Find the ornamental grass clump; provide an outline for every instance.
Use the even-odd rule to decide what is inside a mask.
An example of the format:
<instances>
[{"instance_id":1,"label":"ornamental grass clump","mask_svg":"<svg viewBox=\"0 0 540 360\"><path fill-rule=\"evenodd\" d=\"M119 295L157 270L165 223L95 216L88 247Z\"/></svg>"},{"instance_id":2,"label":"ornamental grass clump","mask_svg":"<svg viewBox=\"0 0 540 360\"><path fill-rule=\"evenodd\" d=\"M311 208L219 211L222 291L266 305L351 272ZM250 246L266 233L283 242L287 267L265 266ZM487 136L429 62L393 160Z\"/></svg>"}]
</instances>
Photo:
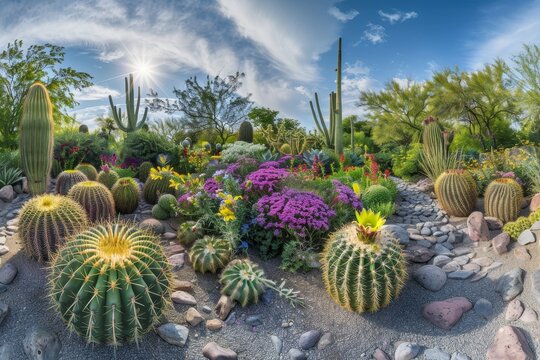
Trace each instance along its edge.
<instances>
[{"instance_id":1,"label":"ornamental grass clump","mask_svg":"<svg viewBox=\"0 0 540 360\"><path fill-rule=\"evenodd\" d=\"M250 192L259 192L267 194L277 191L282 180L291 175L287 170L278 168L265 168L254 171L250 174L246 176L246 179L243 185L246 190Z\"/></svg>"}]
</instances>

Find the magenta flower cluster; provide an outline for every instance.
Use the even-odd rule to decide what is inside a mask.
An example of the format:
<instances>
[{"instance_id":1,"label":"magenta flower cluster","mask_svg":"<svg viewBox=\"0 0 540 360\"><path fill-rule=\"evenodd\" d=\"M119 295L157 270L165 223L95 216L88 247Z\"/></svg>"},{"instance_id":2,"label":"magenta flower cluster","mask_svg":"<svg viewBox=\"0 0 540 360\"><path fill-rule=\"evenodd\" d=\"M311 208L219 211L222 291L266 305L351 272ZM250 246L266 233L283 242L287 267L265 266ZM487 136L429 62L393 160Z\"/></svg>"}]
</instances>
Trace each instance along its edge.
<instances>
[{"instance_id":1,"label":"magenta flower cluster","mask_svg":"<svg viewBox=\"0 0 540 360\"><path fill-rule=\"evenodd\" d=\"M213 196L222 188L222 184L220 182L213 178L208 178L205 182L203 186L203 189L208 195Z\"/></svg>"},{"instance_id":2,"label":"magenta flower cluster","mask_svg":"<svg viewBox=\"0 0 540 360\"><path fill-rule=\"evenodd\" d=\"M336 196L335 200L343 204L352 206L356 210L360 211L364 207L360 199L354 192L350 187L342 183L338 180L332 180L332 184L333 184L337 195Z\"/></svg>"},{"instance_id":3,"label":"magenta flower cluster","mask_svg":"<svg viewBox=\"0 0 540 360\"><path fill-rule=\"evenodd\" d=\"M229 164L225 170L225 173L232 176L236 178L242 178L246 174L258 168L258 162L256 159L244 157L237 160L236 162Z\"/></svg>"},{"instance_id":4,"label":"magenta flower cluster","mask_svg":"<svg viewBox=\"0 0 540 360\"><path fill-rule=\"evenodd\" d=\"M258 225L268 230L273 231L274 236L280 236L284 232L293 232L297 237L304 238L315 231L329 231L329 219L333 217L337 214L318 196L309 192L302 192L297 190L285 188L281 191L270 195L266 195L259 199L256 205L259 214L256 219Z\"/></svg>"},{"instance_id":5,"label":"magenta flower cluster","mask_svg":"<svg viewBox=\"0 0 540 360\"><path fill-rule=\"evenodd\" d=\"M264 168L255 171L246 176L246 180L243 185L246 189L254 191L259 191L269 193L276 191L280 182L286 177L290 175L290 174L287 170L278 168Z\"/></svg>"},{"instance_id":6,"label":"magenta flower cluster","mask_svg":"<svg viewBox=\"0 0 540 360\"><path fill-rule=\"evenodd\" d=\"M268 161L261 164L260 163L259 169L274 168L279 168L281 167L281 163L277 161Z\"/></svg>"}]
</instances>

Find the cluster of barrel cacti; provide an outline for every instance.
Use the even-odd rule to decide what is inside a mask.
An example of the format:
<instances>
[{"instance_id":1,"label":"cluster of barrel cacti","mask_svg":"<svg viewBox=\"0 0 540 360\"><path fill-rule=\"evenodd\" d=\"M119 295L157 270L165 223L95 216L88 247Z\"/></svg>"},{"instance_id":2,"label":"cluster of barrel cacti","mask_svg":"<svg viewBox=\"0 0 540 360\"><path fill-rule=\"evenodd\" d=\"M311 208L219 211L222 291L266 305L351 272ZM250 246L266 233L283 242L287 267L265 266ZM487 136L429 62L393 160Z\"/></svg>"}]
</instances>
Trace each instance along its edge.
<instances>
[{"instance_id":1,"label":"cluster of barrel cacti","mask_svg":"<svg viewBox=\"0 0 540 360\"><path fill-rule=\"evenodd\" d=\"M57 176L56 181L55 190L57 194L63 195L67 195L70 189L76 184L84 181L88 181L88 178L81 171L77 170L64 170Z\"/></svg>"},{"instance_id":2,"label":"cluster of barrel cacti","mask_svg":"<svg viewBox=\"0 0 540 360\"><path fill-rule=\"evenodd\" d=\"M446 170L438 177L435 183L435 192L442 207L449 215L463 217L469 216L472 211L474 211L478 194L476 183L473 177L465 170Z\"/></svg>"},{"instance_id":3,"label":"cluster of barrel cacti","mask_svg":"<svg viewBox=\"0 0 540 360\"><path fill-rule=\"evenodd\" d=\"M175 206L177 205L177 201L175 196L167 193L160 196L157 204L154 205L152 209L152 214L156 219L163 220L167 219L175 215Z\"/></svg>"},{"instance_id":4,"label":"cluster of barrel cacti","mask_svg":"<svg viewBox=\"0 0 540 360\"><path fill-rule=\"evenodd\" d=\"M111 189L119 178L119 177L118 173L111 169L108 165L104 165L98 175L97 180L99 182L103 184L109 189Z\"/></svg>"},{"instance_id":5,"label":"cluster of barrel cacti","mask_svg":"<svg viewBox=\"0 0 540 360\"><path fill-rule=\"evenodd\" d=\"M121 214L130 214L134 212L137 208L139 203L140 191L139 187L136 181L132 178L128 177L124 177L119 179L114 185L111 190L115 206L116 211Z\"/></svg>"},{"instance_id":6,"label":"cluster of barrel cacti","mask_svg":"<svg viewBox=\"0 0 540 360\"><path fill-rule=\"evenodd\" d=\"M96 181L98 177L98 173L96 169L93 165L85 163L80 163L82 164L77 165L75 169L81 172L91 181Z\"/></svg>"},{"instance_id":7,"label":"cluster of barrel cacti","mask_svg":"<svg viewBox=\"0 0 540 360\"><path fill-rule=\"evenodd\" d=\"M189 258L194 270L198 272L204 273L208 272L215 273L219 270L225 267L230 260L232 253L232 249L230 241L220 238L207 236L196 241L191 248L189 252Z\"/></svg>"},{"instance_id":8,"label":"cluster of barrel cacti","mask_svg":"<svg viewBox=\"0 0 540 360\"><path fill-rule=\"evenodd\" d=\"M484 197L484 201L485 215L495 217L506 223L507 222L515 220L519 215L523 199L523 191L520 184L518 184L513 178L499 178L494 180L487 186Z\"/></svg>"},{"instance_id":9,"label":"cluster of barrel cacti","mask_svg":"<svg viewBox=\"0 0 540 360\"><path fill-rule=\"evenodd\" d=\"M69 197L79 203L85 210L89 218L90 222L97 222L111 220L115 217L116 214L113 196L108 188L104 185L95 181L84 181L74 185L68 193L68 197Z\"/></svg>"}]
</instances>

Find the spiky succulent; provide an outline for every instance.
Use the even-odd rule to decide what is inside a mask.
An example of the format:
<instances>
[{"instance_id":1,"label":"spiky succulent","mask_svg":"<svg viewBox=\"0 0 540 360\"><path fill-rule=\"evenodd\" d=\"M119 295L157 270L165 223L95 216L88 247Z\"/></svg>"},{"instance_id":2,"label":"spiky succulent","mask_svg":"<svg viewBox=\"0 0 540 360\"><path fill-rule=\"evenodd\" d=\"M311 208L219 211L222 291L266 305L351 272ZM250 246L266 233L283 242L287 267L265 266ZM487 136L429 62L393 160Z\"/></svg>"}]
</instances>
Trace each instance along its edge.
<instances>
[{"instance_id":1,"label":"spiky succulent","mask_svg":"<svg viewBox=\"0 0 540 360\"><path fill-rule=\"evenodd\" d=\"M532 225L535 222L540 221L540 209L539 209L535 211L530 213L528 217Z\"/></svg>"},{"instance_id":2,"label":"spiky succulent","mask_svg":"<svg viewBox=\"0 0 540 360\"><path fill-rule=\"evenodd\" d=\"M188 247L192 245L195 241L203 237L204 233L202 229L198 227L196 222L192 221L184 221L179 227L177 231L177 239L181 245Z\"/></svg>"},{"instance_id":3,"label":"spiky succulent","mask_svg":"<svg viewBox=\"0 0 540 360\"><path fill-rule=\"evenodd\" d=\"M140 194L140 190L138 185L136 181L132 178L128 177L124 177L119 179L112 188L111 192L113 196L116 211L122 214L131 214L137 209L139 201Z\"/></svg>"},{"instance_id":4,"label":"spiky succulent","mask_svg":"<svg viewBox=\"0 0 540 360\"><path fill-rule=\"evenodd\" d=\"M323 280L328 293L335 302L344 308L359 313L368 311L374 312L387 305L398 296L404 285L407 277L406 262L398 242L373 236L373 232L381 223L376 217L361 219L362 226L353 223L345 226L330 236L321 255L321 259Z\"/></svg>"},{"instance_id":5,"label":"spiky succulent","mask_svg":"<svg viewBox=\"0 0 540 360\"><path fill-rule=\"evenodd\" d=\"M523 191L520 185L512 178L499 178L494 180L487 186L484 197L484 205L486 215L495 217L505 222L515 220L519 215L523 198Z\"/></svg>"},{"instance_id":6,"label":"spiky succulent","mask_svg":"<svg viewBox=\"0 0 540 360\"><path fill-rule=\"evenodd\" d=\"M512 222L509 222L504 225L502 230L510 235L511 238L515 240L519 237L522 232L528 229L532 226L531 220L529 218L525 217L519 217L518 219Z\"/></svg>"},{"instance_id":7,"label":"spiky succulent","mask_svg":"<svg viewBox=\"0 0 540 360\"><path fill-rule=\"evenodd\" d=\"M64 196L47 194L31 198L21 210L18 219L19 237L27 254L41 262L49 260L56 251L59 246L63 244L66 239L84 229L88 226L88 220L85 211L78 203Z\"/></svg>"},{"instance_id":8,"label":"spiky succulent","mask_svg":"<svg viewBox=\"0 0 540 360\"><path fill-rule=\"evenodd\" d=\"M170 293L171 276L168 263L158 237L128 224L118 223L106 223L91 228L74 237L62 247L51 263L50 284L50 295L56 309L70 330L85 338L88 343L105 343L116 346L125 343L136 341L158 322L168 304Z\"/></svg>"},{"instance_id":9,"label":"spiky succulent","mask_svg":"<svg viewBox=\"0 0 540 360\"><path fill-rule=\"evenodd\" d=\"M152 216L156 219L161 220L165 220L169 218L170 217L169 213L158 204L155 204L152 208Z\"/></svg>"},{"instance_id":10,"label":"spiky succulent","mask_svg":"<svg viewBox=\"0 0 540 360\"><path fill-rule=\"evenodd\" d=\"M119 178L119 177L118 173L113 170L109 169L107 165L104 170L100 171L97 178L97 181L103 184L109 189L111 189Z\"/></svg>"},{"instance_id":11,"label":"spiky succulent","mask_svg":"<svg viewBox=\"0 0 540 360\"><path fill-rule=\"evenodd\" d=\"M462 217L469 216L472 211L474 210L478 194L476 184L470 173L464 170L445 170L437 179L435 183L435 192L440 203L444 210L450 215Z\"/></svg>"},{"instance_id":12,"label":"spiky succulent","mask_svg":"<svg viewBox=\"0 0 540 360\"><path fill-rule=\"evenodd\" d=\"M178 204L175 196L171 194L164 194L162 195L161 195L158 201L158 205L169 214L172 215L175 213L175 206Z\"/></svg>"},{"instance_id":13,"label":"spiky succulent","mask_svg":"<svg viewBox=\"0 0 540 360\"><path fill-rule=\"evenodd\" d=\"M212 237L205 237L196 241L189 252L190 261L195 271L203 273L209 272L214 273L218 271L219 269L224 268L229 261L232 254L231 243L228 241L220 238Z\"/></svg>"},{"instance_id":14,"label":"spiky succulent","mask_svg":"<svg viewBox=\"0 0 540 360\"><path fill-rule=\"evenodd\" d=\"M167 193L174 194L174 188L170 187L170 181L176 173L174 171L171 167L167 166L164 167L152 168L148 177L145 183L143 191L143 195L146 202L150 204L156 204L160 196Z\"/></svg>"},{"instance_id":15,"label":"spiky succulent","mask_svg":"<svg viewBox=\"0 0 540 360\"><path fill-rule=\"evenodd\" d=\"M78 170L85 174L89 181L96 181L98 176L98 173L96 169L93 165L85 163L82 163L77 166L76 166L75 170Z\"/></svg>"},{"instance_id":16,"label":"spiky succulent","mask_svg":"<svg viewBox=\"0 0 540 360\"><path fill-rule=\"evenodd\" d=\"M77 170L65 170L60 173L56 179L56 183L55 190L57 194L66 195L69 191L75 184L83 181L87 181L89 179L81 171Z\"/></svg>"},{"instance_id":17,"label":"spiky succulent","mask_svg":"<svg viewBox=\"0 0 540 360\"><path fill-rule=\"evenodd\" d=\"M97 222L107 220L111 220L116 216L114 199L108 188L104 185L95 181L86 181L75 184L68 193L68 196L80 204L85 210L91 222Z\"/></svg>"},{"instance_id":18,"label":"spiky succulent","mask_svg":"<svg viewBox=\"0 0 540 360\"><path fill-rule=\"evenodd\" d=\"M369 209L378 205L387 203L392 202L392 195L389 189L381 185L372 185L368 187L362 195L362 201L363 205Z\"/></svg>"},{"instance_id":19,"label":"spiky succulent","mask_svg":"<svg viewBox=\"0 0 540 360\"><path fill-rule=\"evenodd\" d=\"M142 163L141 163L138 170L138 176L140 181L144 183L147 179L150 173L150 171L153 167L154 166L151 162L147 161L146 161Z\"/></svg>"}]
</instances>

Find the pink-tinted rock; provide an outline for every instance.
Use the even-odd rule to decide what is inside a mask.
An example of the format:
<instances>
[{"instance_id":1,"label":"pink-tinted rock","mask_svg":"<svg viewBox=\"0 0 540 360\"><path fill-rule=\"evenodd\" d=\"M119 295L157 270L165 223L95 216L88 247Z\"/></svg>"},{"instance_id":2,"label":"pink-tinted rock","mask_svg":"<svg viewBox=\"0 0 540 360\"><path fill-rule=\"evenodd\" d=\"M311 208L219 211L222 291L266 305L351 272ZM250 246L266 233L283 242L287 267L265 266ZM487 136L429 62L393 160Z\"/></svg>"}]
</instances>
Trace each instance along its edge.
<instances>
[{"instance_id":1,"label":"pink-tinted rock","mask_svg":"<svg viewBox=\"0 0 540 360\"><path fill-rule=\"evenodd\" d=\"M478 211L475 211L468 216L467 223L469 238L473 241L490 241L490 235L488 225L482 213Z\"/></svg>"},{"instance_id":2,"label":"pink-tinted rock","mask_svg":"<svg viewBox=\"0 0 540 360\"><path fill-rule=\"evenodd\" d=\"M535 195L534 195L531 200L529 206L530 211L532 212L537 210L540 209L540 193L539 193Z\"/></svg>"},{"instance_id":3,"label":"pink-tinted rock","mask_svg":"<svg viewBox=\"0 0 540 360\"><path fill-rule=\"evenodd\" d=\"M210 342L204 346L203 351L203 356L208 359L213 360L236 360L237 356L236 352L228 348L224 348L220 346L214 342Z\"/></svg>"},{"instance_id":4,"label":"pink-tinted rock","mask_svg":"<svg viewBox=\"0 0 540 360\"><path fill-rule=\"evenodd\" d=\"M373 358L376 360L391 360L391 359L384 351L379 348L378 348L374 351L373 355Z\"/></svg>"},{"instance_id":5,"label":"pink-tinted rock","mask_svg":"<svg viewBox=\"0 0 540 360\"><path fill-rule=\"evenodd\" d=\"M448 330L452 328L459 320L463 314L473 308L471 303L466 297L455 297L446 300L433 302L426 304L423 308L422 313L425 318L436 326L443 329Z\"/></svg>"},{"instance_id":6,"label":"pink-tinted rock","mask_svg":"<svg viewBox=\"0 0 540 360\"><path fill-rule=\"evenodd\" d=\"M513 299L508 305L505 314L505 320L510 321L515 321L519 319L523 313L524 309L523 305L519 299Z\"/></svg>"},{"instance_id":7,"label":"pink-tinted rock","mask_svg":"<svg viewBox=\"0 0 540 360\"><path fill-rule=\"evenodd\" d=\"M534 354L533 354L525 337L519 328L511 326L505 326L500 328L495 336L494 340L488 351L486 356L487 360L530 360L535 359Z\"/></svg>"},{"instance_id":8,"label":"pink-tinted rock","mask_svg":"<svg viewBox=\"0 0 540 360\"><path fill-rule=\"evenodd\" d=\"M508 250L507 246L510 242L510 235L504 232L492 238L492 245L496 253L500 255L507 252Z\"/></svg>"},{"instance_id":9,"label":"pink-tinted rock","mask_svg":"<svg viewBox=\"0 0 540 360\"><path fill-rule=\"evenodd\" d=\"M521 246L514 249L513 253L516 258L517 259L521 261L527 261L531 259L531 256L528 250L524 247L521 247Z\"/></svg>"},{"instance_id":10,"label":"pink-tinted rock","mask_svg":"<svg viewBox=\"0 0 540 360\"><path fill-rule=\"evenodd\" d=\"M503 225L503 221L495 217L490 217L486 216L485 219L487 223L489 230L498 230L502 229Z\"/></svg>"}]
</instances>

